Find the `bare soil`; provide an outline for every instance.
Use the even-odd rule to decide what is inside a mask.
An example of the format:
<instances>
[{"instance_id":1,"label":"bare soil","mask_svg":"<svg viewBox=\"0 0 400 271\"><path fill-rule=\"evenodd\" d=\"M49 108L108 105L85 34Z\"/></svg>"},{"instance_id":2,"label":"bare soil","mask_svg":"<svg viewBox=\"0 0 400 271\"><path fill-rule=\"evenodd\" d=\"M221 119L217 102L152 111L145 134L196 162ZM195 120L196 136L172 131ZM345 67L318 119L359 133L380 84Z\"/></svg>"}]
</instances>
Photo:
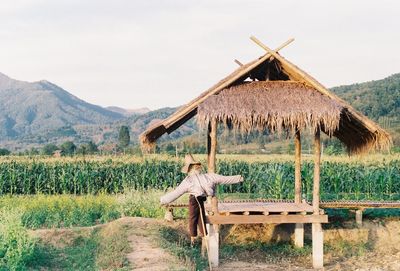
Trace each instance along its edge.
<instances>
[{"instance_id":1,"label":"bare soil","mask_svg":"<svg viewBox=\"0 0 400 271\"><path fill-rule=\"evenodd\" d=\"M158 246L156 240L156 226L165 223L159 220L143 218L124 218L126 222L127 219L132 226L131 234L128 239L130 241L132 252L127 255L128 260L133 268L132 270L142 271L149 270L159 271L176 270L182 270L182 264L173 256Z\"/></svg>"}]
</instances>

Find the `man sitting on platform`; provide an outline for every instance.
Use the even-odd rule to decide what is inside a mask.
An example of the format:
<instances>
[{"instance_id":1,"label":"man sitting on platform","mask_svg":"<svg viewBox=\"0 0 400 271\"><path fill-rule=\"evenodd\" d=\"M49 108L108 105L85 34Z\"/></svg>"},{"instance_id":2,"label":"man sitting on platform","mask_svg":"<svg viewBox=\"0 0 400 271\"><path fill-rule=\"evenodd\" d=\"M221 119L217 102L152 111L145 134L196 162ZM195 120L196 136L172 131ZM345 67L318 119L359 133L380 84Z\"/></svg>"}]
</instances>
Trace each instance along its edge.
<instances>
[{"instance_id":1,"label":"man sitting on platform","mask_svg":"<svg viewBox=\"0 0 400 271\"><path fill-rule=\"evenodd\" d=\"M240 175L232 176L224 176L212 173L201 174L202 167L200 162L194 160L192 155L189 154L185 156L185 164L182 169L182 172L188 175L180 184L177 188L160 198L160 203L164 205L170 203L186 193L190 193L189 200L189 228L192 246L197 236L197 227L199 224L200 235L204 237L207 233L205 229L205 223L202 219L205 217L204 202L207 196L215 196L215 188L217 184L232 184L242 182L244 178Z\"/></svg>"}]
</instances>

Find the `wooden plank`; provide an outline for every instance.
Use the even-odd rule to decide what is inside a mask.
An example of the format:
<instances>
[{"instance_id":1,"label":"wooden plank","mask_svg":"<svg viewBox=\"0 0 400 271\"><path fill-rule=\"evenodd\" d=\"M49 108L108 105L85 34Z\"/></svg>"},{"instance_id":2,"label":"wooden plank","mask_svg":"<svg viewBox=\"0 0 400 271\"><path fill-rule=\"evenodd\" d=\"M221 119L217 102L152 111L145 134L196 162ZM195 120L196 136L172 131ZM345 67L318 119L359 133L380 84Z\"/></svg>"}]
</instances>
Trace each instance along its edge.
<instances>
[{"instance_id":1,"label":"wooden plank","mask_svg":"<svg viewBox=\"0 0 400 271\"><path fill-rule=\"evenodd\" d=\"M320 189L320 175L321 153L321 149L320 134L320 130L319 127L315 133L314 140L314 166L313 187L313 208L314 214L319 214Z\"/></svg>"},{"instance_id":2,"label":"wooden plank","mask_svg":"<svg viewBox=\"0 0 400 271\"><path fill-rule=\"evenodd\" d=\"M232 214L228 216L222 215L215 215L207 217L208 223L213 224L245 224L268 223L276 224L287 223L328 223L328 215L304 215L306 216L300 215L248 215L250 216Z\"/></svg>"}]
</instances>

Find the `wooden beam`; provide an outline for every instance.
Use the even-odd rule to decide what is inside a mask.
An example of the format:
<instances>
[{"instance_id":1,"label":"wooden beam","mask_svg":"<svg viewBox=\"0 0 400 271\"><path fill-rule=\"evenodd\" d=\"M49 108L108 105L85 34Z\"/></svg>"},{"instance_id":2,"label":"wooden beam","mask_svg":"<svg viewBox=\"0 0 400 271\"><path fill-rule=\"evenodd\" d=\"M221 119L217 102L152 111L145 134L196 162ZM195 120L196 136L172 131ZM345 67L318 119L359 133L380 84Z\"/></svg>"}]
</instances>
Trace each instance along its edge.
<instances>
[{"instance_id":1,"label":"wooden beam","mask_svg":"<svg viewBox=\"0 0 400 271\"><path fill-rule=\"evenodd\" d=\"M320 130L319 127L315 133L314 140L314 166L313 187L313 210L314 214L319 214L320 189L320 174L321 152L321 145L320 134Z\"/></svg>"},{"instance_id":2,"label":"wooden beam","mask_svg":"<svg viewBox=\"0 0 400 271\"><path fill-rule=\"evenodd\" d=\"M268 59L272 56L270 53L266 53L265 55L250 64L239 72L234 72L230 75L206 91L206 93L198 98L195 99L188 103L188 105L183 107L168 118L164 121L163 125L167 128L171 125L178 119L190 112L194 109L201 103L209 97L217 93L221 90L227 87L233 83L238 79L244 75L248 73L259 65L263 62ZM277 48L276 48L274 52L278 52L279 51L294 41L293 37L287 41Z\"/></svg>"},{"instance_id":3,"label":"wooden beam","mask_svg":"<svg viewBox=\"0 0 400 271\"><path fill-rule=\"evenodd\" d=\"M249 216L241 215L236 215L232 214L228 216L216 214L212 216L207 216L208 222L214 225L217 224L248 224L271 223L277 224L286 223L328 223L328 216L326 215L265 215L247 215Z\"/></svg>"},{"instance_id":4,"label":"wooden beam","mask_svg":"<svg viewBox=\"0 0 400 271\"><path fill-rule=\"evenodd\" d=\"M242 64L239 60L235 59L234 62L240 66L243 66L243 62Z\"/></svg>"}]
</instances>

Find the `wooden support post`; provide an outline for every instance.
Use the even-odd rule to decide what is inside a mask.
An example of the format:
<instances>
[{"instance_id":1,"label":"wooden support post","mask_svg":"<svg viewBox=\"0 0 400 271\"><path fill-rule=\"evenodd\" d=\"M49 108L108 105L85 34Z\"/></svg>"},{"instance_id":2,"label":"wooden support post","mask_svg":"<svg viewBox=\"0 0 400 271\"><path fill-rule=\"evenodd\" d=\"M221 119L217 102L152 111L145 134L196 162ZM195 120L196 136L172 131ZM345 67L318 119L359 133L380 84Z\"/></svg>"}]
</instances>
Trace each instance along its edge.
<instances>
[{"instance_id":1,"label":"wooden support post","mask_svg":"<svg viewBox=\"0 0 400 271\"><path fill-rule=\"evenodd\" d=\"M174 218L173 217L173 208L167 208L164 218L166 221L171 222L172 222Z\"/></svg>"},{"instance_id":2,"label":"wooden support post","mask_svg":"<svg viewBox=\"0 0 400 271\"><path fill-rule=\"evenodd\" d=\"M320 174L321 152L320 131L319 127L315 133L314 144L314 166L313 187L313 202L312 200L314 214L319 214L320 191Z\"/></svg>"},{"instance_id":3,"label":"wooden support post","mask_svg":"<svg viewBox=\"0 0 400 271\"><path fill-rule=\"evenodd\" d=\"M216 160L217 138L217 123L216 119L212 119L208 125L207 148L208 155L207 157L208 169L208 173L215 173L216 167ZM219 225L207 224L208 232L208 258L210 262L213 267L217 267L219 264ZM211 198L212 211L214 216L219 215L218 210L218 200L215 196Z\"/></svg>"},{"instance_id":4,"label":"wooden support post","mask_svg":"<svg viewBox=\"0 0 400 271\"><path fill-rule=\"evenodd\" d=\"M320 129L321 128L317 128L315 135L314 142L314 163L313 196L313 209L314 215L319 215L320 187L320 174L321 152ZM321 223L312 223L312 248L313 268L323 268L323 234L322 227Z\"/></svg>"},{"instance_id":5,"label":"wooden support post","mask_svg":"<svg viewBox=\"0 0 400 271\"><path fill-rule=\"evenodd\" d=\"M218 209L218 201L217 197L213 196L211 199L211 207L213 214L213 215L217 215L219 214Z\"/></svg>"},{"instance_id":6,"label":"wooden support post","mask_svg":"<svg viewBox=\"0 0 400 271\"><path fill-rule=\"evenodd\" d=\"M208 157L207 155L208 169L208 173L215 173L216 165L216 158L217 138L217 123L216 119L212 119L209 124L208 126L207 147Z\"/></svg>"},{"instance_id":7,"label":"wooden support post","mask_svg":"<svg viewBox=\"0 0 400 271\"><path fill-rule=\"evenodd\" d=\"M312 226L312 248L313 268L317 269L322 268L323 268L323 234L322 227L321 223L313 223Z\"/></svg>"},{"instance_id":8,"label":"wooden support post","mask_svg":"<svg viewBox=\"0 0 400 271\"><path fill-rule=\"evenodd\" d=\"M358 226L362 226L362 217L363 211L362 209L358 209L358 211L357 209L355 213L356 221L356 222Z\"/></svg>"},{"instance_id":9,"label":"wooden support post","mask_svg":"<svg viewBox=\"0 0 400 271\"><path fill-rule=\"evenodd\" d=\"M212 266L213 267L217 267L219 264L219 238L218 225L216 225L208 224L208 250L208 254L209 260Z\"/></svg>"},{"instance_id":10,"label":"wooden support post","mask_svg":"<svg viewBox=\"0 0 400 271\"><path fill-rule=\"evenodd\" d=\"M301 190L302 192L301 183L301 146L300 131L296 131L295 136L295 203L301 203Z\"/></svg>"},{"instance_id":11,"label":"wooden support post","mask_svg":"<svg viewBox=\"0 0 400 271\"><path fill-rule=\"evenodd\" d=\"M301 177L301 141L300 132L298 129L295 134L295 203L301 203L302 200L301 195L302 190ZM296 247L303 247L304 245L304 224L299 223L295 223L295 238L294 243Z\"/></svg>"}]
</instances>

